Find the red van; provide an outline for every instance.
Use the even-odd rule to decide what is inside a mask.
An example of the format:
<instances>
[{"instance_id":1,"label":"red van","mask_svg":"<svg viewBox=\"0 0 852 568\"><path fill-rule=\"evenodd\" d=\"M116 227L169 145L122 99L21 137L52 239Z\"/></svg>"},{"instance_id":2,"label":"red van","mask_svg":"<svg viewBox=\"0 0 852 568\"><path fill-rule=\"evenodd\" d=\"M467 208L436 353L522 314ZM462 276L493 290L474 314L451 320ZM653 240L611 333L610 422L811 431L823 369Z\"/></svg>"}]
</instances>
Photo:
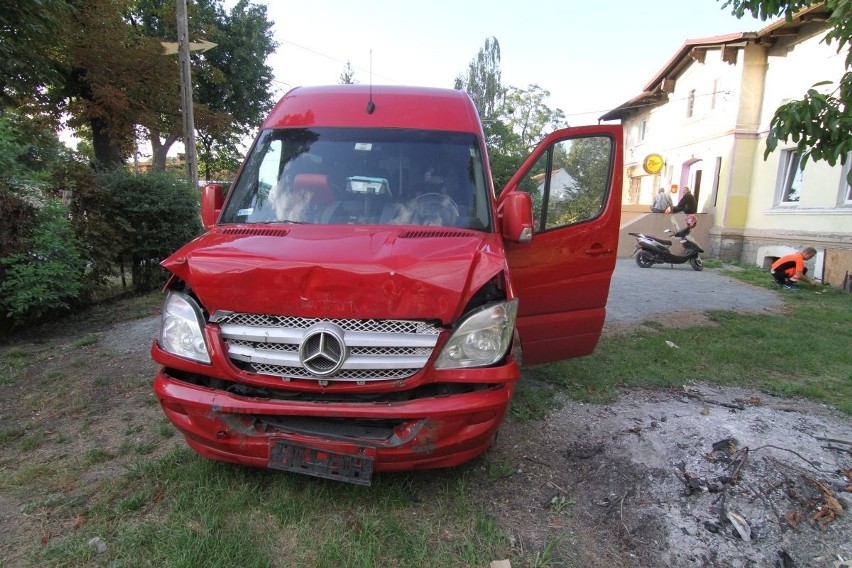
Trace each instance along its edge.
<instances>
[{"instance_id":1,"label":"red van","mask_svg":"<svg viewBox=\"0 0 852 568\"><path fill-rule=\"evenodd\" d=\"M161 263L170 271L160 331L151 355L161 366L153 386L163 409L194 450L208 458L370 485L373 472L454 466L473 458L489 448L506 413L522 362L532 365L591 353L600 337L617 247L622 163L622 126L589 126L558 131L545 138L498 196L493 189L483 131L476 109L465 92L442 89L341 85L293 89L280 100L264 123L228 194L215 184L202 189L202 217L207 231Z\"/></svg>"}]
</instances>

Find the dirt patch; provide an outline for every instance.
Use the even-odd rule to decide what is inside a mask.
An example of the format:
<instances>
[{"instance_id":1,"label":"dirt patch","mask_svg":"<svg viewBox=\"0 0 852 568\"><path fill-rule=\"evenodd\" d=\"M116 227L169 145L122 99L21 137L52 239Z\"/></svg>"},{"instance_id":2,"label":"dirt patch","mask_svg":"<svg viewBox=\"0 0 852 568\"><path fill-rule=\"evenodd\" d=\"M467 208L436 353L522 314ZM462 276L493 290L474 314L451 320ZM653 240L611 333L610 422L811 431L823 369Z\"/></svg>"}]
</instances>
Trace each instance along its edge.
<instances>
[{"instance_id":1,"label":"dirt patch","mask_svg":"<svg viewBox=\"0 0 852 568\"><path fill-rule=\"evenodd\" d=\"M150 359L149 350L158 321L157 316L106 326L84 322L77 325L57 326L31 332L28 337L0 346L0 522L0 565L19 566L29 550L71 533L81 521L77 512L85 509L89 497L99 492L105 481L123 475L135 461L165 453L183 442L173 431L163 427L163 417L151 388L151 382L156 366Z\"/></svg>"},{"instance_id":2,"label":"dirt patch","mask_svg":"<svg viewBox=\"0 0 852 568\"><path fill-rule=\"evenodd\" d=\"M773 398L753 391L695 385L680 391L627 390L614 404L592 405L571 401L544 421L522 423L507 421L493 450L463 468L469 473L472 497L494 515L520 557L537 557L552 566L615 567L700 566L729 567L796 566L833 567L839 558L852 558L851 475L852 420L821 404ZM100 486L142 456L156 456L184 443L177 435L173 438L149 387L156 367L148 355L158 318L152 317L105 327L38 337L0 347L0 356L11 351L34 362L17 374L8 366L0 378L0 527L0 558L16 567L27 550L74 530L76 512ZM667 319L665 325L700 324L700 313ZM439 506L425 498L423 507Z\"/></svg>"},{"instance_id":3,"label":"dirt patch","mask_svg":"<svg viewBox=\"0 0 852 568\"><path fill-rule=\"evenodd\" d=\"M708 318L706 314L693 311L681 311L667 314L663 320L652 318L643 323L618 321L607 322L602 330L603 335L612 335L628 333L650 323L661 328L685 328L698 325L703 326L716 326L717 324Z\"/></svg>"},{"instance_id":4,"label":"dirt patch","mask_svg":"<svg viewBox=\"0 0 852 568\"><path fill-rule=\"evenodd\" d=\"M541 422L504 427L497 444L484 459L492 472L497 464L512 464L511 470L493 488L493 505L501 524L519 548L543 550L549 541L558 543L559 559L576 566L709 566L718 567L785 566L832 566L840 558L852 558L852 519L846 511L852 504L852 441L849 418L819 404L779 399L752 391L703 385L672 392L637 389L625 391L616 404L594 405L565 401L565 407Z\"/></svg>"}]
</instances>

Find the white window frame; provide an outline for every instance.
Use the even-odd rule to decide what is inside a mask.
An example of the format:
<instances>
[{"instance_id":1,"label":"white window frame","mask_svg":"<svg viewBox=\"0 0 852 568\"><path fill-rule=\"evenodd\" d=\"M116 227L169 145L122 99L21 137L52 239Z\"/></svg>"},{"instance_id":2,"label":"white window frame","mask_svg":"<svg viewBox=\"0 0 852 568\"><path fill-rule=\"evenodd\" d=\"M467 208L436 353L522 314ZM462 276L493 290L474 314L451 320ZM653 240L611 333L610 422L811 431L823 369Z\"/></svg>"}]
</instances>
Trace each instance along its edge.
<instances>
[{"instance_id":1,"label":"white window frame","mask_svg":"<svg viewBox=\"0 0 852 568\"><path fill-rule=\"evenodd\" d=\"M797 205L801 198L803 183L803 173L800 167L800 157L796 149L782 150L778 180L778 203L782 205ZM795 200L790 198L795 196Z\"/></svg>"},{"instance_id":2,"label":"white window frame","mask_svg":"<svg viewBox=\"0 0 852 568\"><path fill-rule=\"evenodd\" d=\"M841 169L841 175L839 184L838 201L838 207L852 207L852 184L849 183L848 179L848 175L852 169L852 151L847 156L846 163Z\"/></svg>"}]
</instances>

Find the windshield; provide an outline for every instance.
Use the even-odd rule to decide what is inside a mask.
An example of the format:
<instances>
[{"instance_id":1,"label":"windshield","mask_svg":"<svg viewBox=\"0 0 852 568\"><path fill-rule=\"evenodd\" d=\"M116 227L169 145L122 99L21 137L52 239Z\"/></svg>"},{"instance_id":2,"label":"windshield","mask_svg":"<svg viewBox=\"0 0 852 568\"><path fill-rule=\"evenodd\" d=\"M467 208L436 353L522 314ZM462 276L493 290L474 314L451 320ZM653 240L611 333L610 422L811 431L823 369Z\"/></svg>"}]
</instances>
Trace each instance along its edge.
<instances>
[{"instance_id":1,"label":"windshield","mask_svg":"<svg viewBox=\"0 0 852 568\"><path fill-rule=\"evenodd\" d=\"M480 149L476 136L463 133L399 129L337 128L284 128L263 131L247 159L245 166L228 199L220 223L400 224L446 226L491 231L491 207Z\"/></svg>"}]
</instances>

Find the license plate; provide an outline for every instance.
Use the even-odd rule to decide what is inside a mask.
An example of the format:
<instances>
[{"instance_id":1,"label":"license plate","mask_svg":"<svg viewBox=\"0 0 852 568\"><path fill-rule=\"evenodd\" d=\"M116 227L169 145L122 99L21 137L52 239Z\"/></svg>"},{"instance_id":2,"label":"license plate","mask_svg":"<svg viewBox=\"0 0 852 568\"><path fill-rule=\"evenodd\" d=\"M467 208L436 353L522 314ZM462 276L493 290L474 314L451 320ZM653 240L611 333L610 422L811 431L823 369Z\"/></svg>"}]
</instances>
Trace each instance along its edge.
<instances>
[{"instance_id":1,"label":"license plate","mask_svg":"<svg viewBox=\"0 0 852 568\"><path fill-rule=\"evenodd\" d=\"M269 468L293 472L367 486L371 485L371 479L373 471L373 458L362 454L353 454L339 453L316 449L292 443L288 441L277 441L272 444L270 453Z\"/></svg>"}]
</instances>

